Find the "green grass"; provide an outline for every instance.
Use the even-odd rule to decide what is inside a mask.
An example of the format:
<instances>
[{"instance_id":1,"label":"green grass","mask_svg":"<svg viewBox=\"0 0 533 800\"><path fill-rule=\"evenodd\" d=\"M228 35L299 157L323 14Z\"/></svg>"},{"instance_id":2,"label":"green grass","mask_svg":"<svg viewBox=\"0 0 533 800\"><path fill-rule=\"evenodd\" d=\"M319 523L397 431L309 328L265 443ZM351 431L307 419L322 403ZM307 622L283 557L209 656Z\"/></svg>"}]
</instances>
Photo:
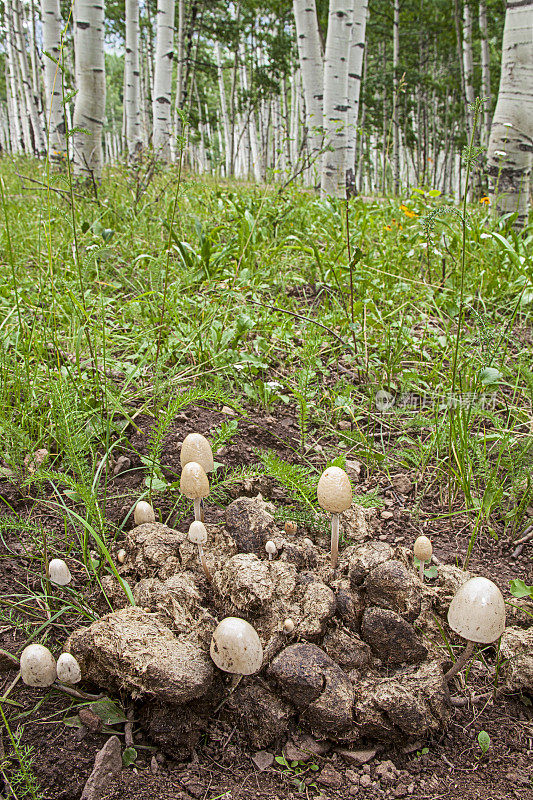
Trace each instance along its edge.
<instances>
[{"instance_id":1,"label":"green grass","mask_svg":"<svg viewBox=\"0 0 533 800\"><path fill-rule=\"evenodd\" d=\"M341 452L364 461L370 472L407 468L418 471L422 487L439 486L443 497L471 514L476 535L483 530L518 533L532 499L530 414L533 397L530 344L533 298L531 258L533 227L518 236L507 219L494 220L485 204L469 208L465 235L464 316L455 355L461 288L462 232L460 218L446 210L448 199L431 190L406 191L401 199L352 200L349 209L353 296L350 291L345 205L339 201L324 202L291 186L284 190L197 179L160 168L142 192L143 169L108 167L97 199L75 189L72 203L67 176L54 173L48 194L45 168L34 161L0 162L3 186L1 251L4 278L0 291L0 422L5 466L30 499L62 513L68 530L77 530L83 563L91 572L90 548L102 551L110 541L105 511L109 493L108 455L124 444L140 412L155 416L145 488L177 493L175 482L161 479L161 443L175 412L187 402L251 404L268 412L290 405L300 423L300 458L306 463L313 438L334 434ZM50 453L43 469L29 475L23 459L41 447ZM381 414L373 401L379 388L392 392L398 399L388 414ZM449 408L453 385L455 394L474 393L476 404ZM313 285L316 302L303 302L297 291ZM352 420L352 430L337 430L340 418ZM19 178L17 173L42 182L43 186ZM429 242L426 229L428 217L433 225ZM74 512L64 496L78 503Z\"/></svg>"}]
</instances>

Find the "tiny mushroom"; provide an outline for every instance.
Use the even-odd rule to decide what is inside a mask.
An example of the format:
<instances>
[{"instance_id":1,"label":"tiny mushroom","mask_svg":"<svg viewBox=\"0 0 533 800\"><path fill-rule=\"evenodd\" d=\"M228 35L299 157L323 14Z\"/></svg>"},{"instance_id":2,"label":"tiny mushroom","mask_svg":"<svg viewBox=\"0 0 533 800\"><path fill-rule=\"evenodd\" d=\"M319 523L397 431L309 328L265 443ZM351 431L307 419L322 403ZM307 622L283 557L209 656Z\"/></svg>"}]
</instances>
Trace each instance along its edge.
<instances>
[{"instance_id":1,"label":"tiny mushroom","mask_svg":"<svg viewBox=\"0 0 533 800\"><path fill-rule=\"evenodd\" d=\"M124 549L120 549L117 554L117 559L120 564L124 563L126 559L126 550Z\"/></svg>"},{"instance_id":2,"label":"tiny mushroom","mask_svg":"<svg viewBox=\"0 0 533 800\"><path fill-rule=\"evenodd\" d=\"M424 583L424 571L425 563L431 560L433 550L430 539L424 535L420 535L414 542L414 555L419 561L419 572L420 580Z\"/></svg>"},{"instance_id":3,"label":"tiny mushroom","mask_svg":"<svg viewBox=\"0 0 533 800\"><path fill-rule=\"evenodd\" d=\"M266 553L267 551L269 561L271 561L273 557L277 552L277 548L274 542L270 540L266 542L265 547Z\"/></svg>"},{"instance_id":4,"label":"tiny mushroom","mask_svg":"<svg viewBox=\"0 0 533 800\"><path fill-rule=\"evenodd\" d=\"M284 621L283 625L283 629L286 634L290 634L294 631L295 625L294 621L290 618L286 618Z\"/></svg>"},{"instance_id":5,"label":"tiny mushroom","mask_svg":"<svg viewBox=\"0 0 533 800\"><path fill-rule=\"evenodd\" d=\"M155 514L151 505L145 501L138 501L134 510L134 519L135 525L141 525L147 523L155 523Z\"/></svg>"},{"instance_id":6,"label":"tiny mushroom","mask_svg":"<svg viewBox=\"0 0 533 800\"><path fill-rule=\"evenodd\" d=\"M210 656L218 668L234 675L231 690L235 689L243 675L249 675L259 671L263 661L263 649L258 635L254 627L241 618L227 617L218 624L212 636L210 648Z\"/></svg>"},{"instance_id":7,"label":"tiny mushroom","mask_svg":"<svg viewBox=\"0 0 533 800\"><path fill-rule=\"evenodd\" d=\"M331 529L331 567L336 568L338 557L339 527L339 514L348 509L352 502L352 489L347 473L339 467L333 466L327 468L320 477L317 489L318 502L321 507L332 514Z\"/></svg>"},{"instance_id":8,"label":"tiny mushroom","mask_svg":"<svg viewBox=\"0 0 533 800\"><path fill-rule=\"evenodd\" d=\"M28 686L45 688L53 684L56 678L56 662L50 650L44 646L39 644L32 644L23 649L20 659L20 670L22 681Z\"/></svg>"},{"instance_id":9,"label":"tiny mushroom","mask_svg":"<svg viewBox=\"0 0 533 800\"><path fill-rule=\"evenodd\" d=\"M69 653L62 653L59 657L57 663L57 677L59 681L68 685L73 685L79 682L82 678L80 665L77 660Z\"/></svg>"},{"instance_id":10,"label":"tiny mushroom","mask_svg":"<svg viewBox=\"0 0 533 800\"><path fill-rule=\"evenodd\" d=\"M184 438L180 453L180 463L182 468L187 464L191 462L199 463L203 468L206 473L211 472L214 467L214 462L212 450L209 442L202 434L196 433L191 433Z\"/></svg>"},{"instance_id":11,"label":"tiny mushroom","mask_svg":"<svg viewBox=\"0 0 533 800\"><path fill-rule=\"evenodd\" d=\"M297 531L297 524L295 521L291 520L287 520L284 526L284 530L287 535L295 535Z\"/></svg>"},{"instance_id":12,"label":"tiny mushroom","mask_svg":"<svg viewBox=\"0 0 533 800\"><path fill-rule=\"evenodd\" d=\"M198 462L189 462L183 467L180 480L180 491L188 498L194 500L194 516L196 521L200 521L201 517L200 501L209 494L209 482L204 468Z\"/></svg>"},{"instance_id":13,"label":"tiny mushroom","mask_svg":"<svg viewBox=\"0 0 533 800\"><path fill-rule=\"evenodd\" d=\"M65 586L71 582L72 578L69 568L65 561L61 559L52 559L49 563L48 570L50 581L55 584L61 586Z\"/></svg>"},{"instance_id":14,"label":"tiny mushroom","mask_svg":"<svg viewBox=\"0 0 533 800\"><path fill-rule=\"evenodd\" d=\"M498 587L491 580L481 577L474 577L462 584L453 598L448 611L448 623L451 629L467 641L466 647L451 669L445 675L447 682L462 669L472 655L475 643L489 644L496 641L501 636L505 629L505 620L506 616L504 599Z\"/></svg>"},{"instance_id":15,"label":"tiny mushroom","mask_svg":"<svg viewBox=\"0 0 533 800\"><path fill-rule=\"evenodd\" d=\"M198 547L199 558L204 573L208 581L212 582L212 577L208 568L205 556L203 549L203 545L206 544L208 536L206 527L203 522L196 520L189 526L188 539L192 544L196 544Z\"/></svg>"}]
</instances>

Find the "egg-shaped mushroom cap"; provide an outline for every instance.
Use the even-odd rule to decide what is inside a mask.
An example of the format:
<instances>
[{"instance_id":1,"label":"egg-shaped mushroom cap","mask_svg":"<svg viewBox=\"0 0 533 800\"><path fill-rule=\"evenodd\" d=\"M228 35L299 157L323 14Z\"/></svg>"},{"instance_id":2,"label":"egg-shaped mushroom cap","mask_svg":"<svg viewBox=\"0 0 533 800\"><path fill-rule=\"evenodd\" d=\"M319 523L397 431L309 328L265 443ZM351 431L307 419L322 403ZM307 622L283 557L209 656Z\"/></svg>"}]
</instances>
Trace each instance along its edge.
<instances>
[{"instance_id":1,"label":"egg-shaped mushroom cap","mask_svg":"<svg viewBox=\"0 0 533 800\"><path fill-rule=\"evenodd\" d=\"M23 649L20 659L20 669L22 681L28 686L39 687L43 688L52 685L56 678L56 662L50 650L44 646L39 644L32 644Z\"/></svg>"},{"instance_id":2,"label":"egg-shaped mushroom cap","mask_svg":"<svg viewBox=\"0 0 533 800\"><path fill-rule=\"evenodd\" d=\"M206 497L209 493L209 482L204 468L198 462L189 462L183 467L180 479L180 492L190 499L197 499Z\"/></svg>"},{"instance_id":3,"label":"egg-shaped mushroom cap","mask_svg":"<svg viewBox=\"0 0 533 800\"><path fill-rule=\"evenodd\" d=\"M78 683L81 679L81 669L77 659L69 653L62 653L59 657L57 663L57 677L60 682L71 685Z\"/></svg>"},{"instance_id":4,"label":"egg-shaped mushroom cap","mask_svg":"<svg viewBox=\"0 0 533 800\"><path fill-rule=\"evenodd\" d=\"M485 644L494 642L501 636L505 628L505 606L503 597L498 587L491 580L481 577L474 577L464 583L458 590L451 602L448 613L448 623L451 629L467 640Z\"/></svg>"},{"instance_id":5,"label":"egg-shaped mushroom cap","mask_svg":"<svg viewBox=\"0 0 533 800\"><path fill-rule=\"evenodd\" d=\"M52 559L49 563L49 576L52 583L62 586L69 584L71 582L72 578L69 568L65 561L61 559Z\"/></svg>"},{"instance_id":6,"label":"egg-shaped mushroom cap","mask_svg":"<svg viewBox=\"0 0 533 800\"><path fill-rule=\"evenodd\" d=\"M265 547L267 554L272 555L276 554L277 552L277 548L274 542L270 540L266 542Z\"/></svg>"},{"instance_id":7,"label":"egg-shaped mushroom cap","mask_svg":"<svg viewBox=\"0 0 533 800\"><path fill-rule=\"evenodd\" d=\"M421 561L428 561L431 559L433 550L431 541L427 536L421 535L415 540L414 545L414 555Z\"/></svg>"},{"instance_id":8,"label":"egg-shaped mushroom cap","mask_svg":"<svg viewBox=\"0 0 533 800\"><path fill-rule=\"evenodd\" d=\"M144 501L139 501L136 505L134 511L134 521L136 525L155 522L155 515L154 511L152 507L148 502Z\"/></svg>"},{"instance_id":9,"label":"egg-shaped mushroom cap","mask_svg":"<svg viewBox=\"0 0 533 800\"><path fill-rule=\"evenodd\" d=\"M242 675L249 675L258 671L262 665L263 657L263 649L257 632L248 622L240 618L228 617L220 621L213 634L210 647L210 655L217 667L226 672Z\"/></svg>"},{"instance_id":10,"label":"egg-shaped mushroom cap","mask_svg":"<svg viewBox=\"0 0 533 800\"><path fill-rule=\"evenodd\" d=\"M207 530L204 524L200 521L193 521L189 527L188 536L188 540L192 543L198 545L202 545L206 543L208 538Z\"/></svg>"},{"instance_id":11,"label":"egg-shaped mushroom cap","mask_svg":"<svg viewBox=\"0 0 533 800\"><path fill-rule=\"evenodd\" d=\"M180 453L180 463L183 468L187 463L194 462L199 463L203 468L206 473L212 471L214 467L214 462L213 455L210 443L202 434L196 433L191 433L184 438Z\"/></svg>"},{"instance_id":12,"label":"egg-shaped mushroom cap","mask_svg":"<svg viewBox=\"0 0 533 800\"><path fill-rule=\"evenodd\" d=\"M342 512L349 508L352 502L352 490L349 478L345 471L338 467L333 466L327 468L323 473L320 478L317 489L318 502L323 509L331 513L337 514Z\"/></svg>"}]
</instances>

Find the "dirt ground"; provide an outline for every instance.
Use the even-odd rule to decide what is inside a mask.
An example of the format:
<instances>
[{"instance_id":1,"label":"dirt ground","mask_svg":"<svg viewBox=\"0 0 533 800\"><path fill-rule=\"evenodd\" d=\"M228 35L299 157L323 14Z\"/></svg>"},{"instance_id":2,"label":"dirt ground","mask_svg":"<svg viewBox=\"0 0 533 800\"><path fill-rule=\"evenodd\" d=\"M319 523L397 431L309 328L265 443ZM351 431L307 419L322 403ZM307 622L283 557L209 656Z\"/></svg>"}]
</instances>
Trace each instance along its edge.
<instances>
[{"instance_id":1,"label":"dirt ground","mask_svg":"<svg viewBox=\"0 0 533 800\"><path fill-rule=\"evenodd\" d=\"M301 764L300 788L276 761L261 770L252 759L257 755L242 741L229 711L223 708L209 723L188 763L173 763L155 748L135 720L135 709L127 696L119 698L134 714L134 745L138 753L135 764L124 768L121 776L100 800L172 799L281 800L303 797L325 799L403 797L458 800L533 798L533 698L494 694L494 653L489 648L471 669L467 687L458 680L451 692L456 700L448 730L433 740L419 741L406 752L395 748L381 748L364 764L353 763L332 749ZM74 701L54 690L48 693L18 685L9 696L26 715L19 720L24 727L22 743L33 748L33 769L45 800L79 800L96 755L110 734L65 725ZM467 549L469 521L463 515L434 519L447 511L436 489L422 492L415 474L408 475L412 488L405 494L395 489L398 476L365 475L363 468L357 491L363 493L378 487L386 505L380 513L378 536L384 541L409 544L422 532L432 537L435 555L444 563L462 563ZM253 448L270 448L287 460L297 462L298 428L294 417L252 414L239 421L239 436L215 457L227 466L257 463ZM533 541L513 560L511 542L483 535L476 542L470 564L471 572L493 579L509 601L509 580L519 577L533 583ZM24 531L3 531L0 543L0 590L3 596L19 593L40 582L35 565L35 544L25 539ZM106 508L106 519L118 525L132 505L145 476L139 456L147 451L147 419L138 418L139 431L129 434L131 449L123 451L131 460L130 470L113 479L113 499ZM165 475L174 480L179 473L179 442L192 430L208 433L227 416L198 408L181 413L166 438L162 459ZM13 513L60 532L63 521L18 492L13 485L0 480L0 515ZM0 647L13 653L39 626L34 618L23 631L5 623L0 628ZM71 628L84 623L65 616L54 630L54 637L60 646ZM261 482L261 492L278 505L283 499L283 491L271 481ZM288 751L282 740L264 756L264 764ZM483 755L476 737L483 729L490 737L490 747ZM0 676L2 695L17 673L8 670ZM218 521L224 510L208 505L207 521ZM155 503L165 518L173 506L165 497ZM254 484L236 489L236 494L256 494L258 487ZM309 460L324 463L324 453L315 450ZM8 761L13 758L4 732L3 745ZM124 740L124 726L116 725L114 731ZM6 789L0 778L0 797L8 796ZM472 702L470 697L488 693L488 697ZM188 527L189 519L181 522L181 529ZM327 447L328 439L321 439L320 446Z\"/></svg>"}]
</instances>

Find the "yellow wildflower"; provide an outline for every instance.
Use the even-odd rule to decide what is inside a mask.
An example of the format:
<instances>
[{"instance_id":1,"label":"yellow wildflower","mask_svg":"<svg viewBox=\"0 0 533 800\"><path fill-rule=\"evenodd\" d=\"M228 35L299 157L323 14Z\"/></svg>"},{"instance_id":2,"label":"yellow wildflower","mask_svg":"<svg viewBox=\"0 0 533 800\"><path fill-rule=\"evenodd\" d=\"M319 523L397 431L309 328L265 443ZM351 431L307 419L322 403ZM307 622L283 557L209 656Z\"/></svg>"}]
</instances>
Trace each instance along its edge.
<instances>
[{"instance_id":1,"label":"yellow wildflower","mask_svg":"<svg viewBox=\"0 0 533 800\"><path fill-rule=\"evenodd\" d=\"M385 225L384 227L384 231L385 230L391 231L392 229L393 228L389 225Z\"/></svg>"},{"instance_id":2,"label":"yellow wildflower","mask_svg":"<svg viewBox=\"0 0 533 800\"><path fill-rule=\"evenodd\" d=\"M411 210L406 206L402 204L401 206L400 204L400 208L407 217L414 218L418 217L418 216L415 212Z\"/></svg>"},{"instance_id":3,"label":"yellow wildflower","mask_svg":"<svg viewBox=\"0 0 533 800\"><path fill-rule=\"evenodd\" d=\"M490 201L490 200L488 196L483 196L485 197L481 197L479 201L482 204L489 205Z\"/></svg>"}]
</instances>

